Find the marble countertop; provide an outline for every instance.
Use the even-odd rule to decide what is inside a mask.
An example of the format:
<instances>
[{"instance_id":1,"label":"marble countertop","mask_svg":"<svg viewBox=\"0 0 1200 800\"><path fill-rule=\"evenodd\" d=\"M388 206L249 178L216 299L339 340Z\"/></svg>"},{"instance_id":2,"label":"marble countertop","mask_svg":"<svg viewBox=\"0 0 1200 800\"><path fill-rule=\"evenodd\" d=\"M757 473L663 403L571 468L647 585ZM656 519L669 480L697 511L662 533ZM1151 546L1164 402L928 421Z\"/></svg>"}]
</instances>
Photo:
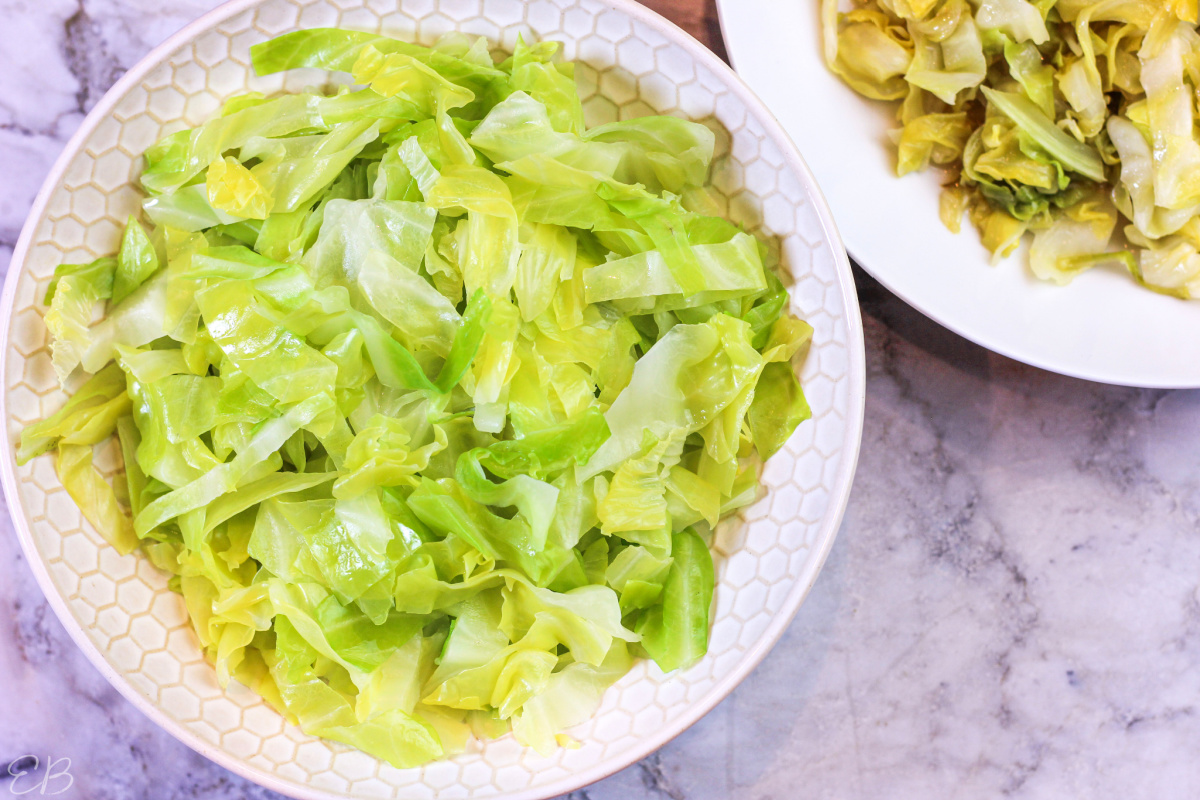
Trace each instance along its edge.
<instances>
[{"instance_id":1,"label":"marble countertop","mask_svg":"<svg viewBox=\"0 0 1200 800\"><path fill-rule=\"evenodd\" d=\"M846 520L823 573L786 635L758 669L712 713L657 754L572 796L573 800L995 797L1200 797L1200 774L1194 759L1200 737L1200 500L1200 393L1111 388L1046 373L989 353L934 324L858 272L867 343L868 395L861 460ZM45 793L70 798L278 798L212 764L157 728L114 691L76 649L46 605L10 531L0 534L0 765L32 770L33 758L71 776L46 783ZM28 206L61 147L105 89L157 42L213 5L209 0L0 0L0 188L0 269L6 266ZM713 40L711 9L698 2L659 0L657 7L700 8L682 21ZM34 786L0 773L0 798Z\"/></svg>"}]
</instances>

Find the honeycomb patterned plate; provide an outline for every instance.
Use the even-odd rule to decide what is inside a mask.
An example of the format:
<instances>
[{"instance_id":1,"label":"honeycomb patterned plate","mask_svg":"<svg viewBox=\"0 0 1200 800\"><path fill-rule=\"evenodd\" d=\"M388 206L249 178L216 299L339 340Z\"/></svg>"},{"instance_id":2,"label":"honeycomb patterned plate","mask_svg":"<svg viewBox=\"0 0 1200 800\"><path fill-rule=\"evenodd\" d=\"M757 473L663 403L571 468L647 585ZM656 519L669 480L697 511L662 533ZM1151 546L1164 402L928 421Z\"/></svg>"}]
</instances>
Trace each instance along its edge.
<instances>
[{"instance_id":1,"label":"honeycomb patterned plate","mask_svg":"<svg viewBox=\"0 0 1200 800\"><path fill-rule=\"evenodd\" d=\"M847 500L860 440L864 391L862 330L848 260L812 175L774 119L730 70L697 42L642 6L621 0L234 0L184 28L124 76L91 113L49 175L17 245L0 304L0 319L10 342L3 352L1 401L8 434L0 463L7 501L26 555L55 611L87 656L125 696L178 739L235 772L294 797L544 798L572 791L646 756L712 709L761 660L799 607L831 546ZM571 732L582 746L542 758L507 736L423 769L397 770L355 749L306 736L240 685L222 691L195 641L181 599L167 589L166 577L137 555L121 557L91 529L61 486L49 455L17 468L12 445L23 427L51 413L65 401L51 368L41 300L55 265L115 252L123 219L139 207L133 180L144 148L166 133L203 122L231 95L251 88L268 93L302 88L329 79L310 70L259 79L248 68L250 45L298 27L338 26L376 31L429 44L452 29L487 37L498 51L511 50L519 37L561 40L567 58L576 60L589 125L653 113L678 114L710 125L719 137L713 179L731 218L769 238L792 277L793 310L815 326L814 343L801 375L814 415L764 468L765 498L719 528L715 543L718 582L709 654L690 670L665 676L651 663L640 663L607 693L596 717ZM119 470L119 454L110 449L97 455L97 465Z\"/></svg>"}]
</instances>

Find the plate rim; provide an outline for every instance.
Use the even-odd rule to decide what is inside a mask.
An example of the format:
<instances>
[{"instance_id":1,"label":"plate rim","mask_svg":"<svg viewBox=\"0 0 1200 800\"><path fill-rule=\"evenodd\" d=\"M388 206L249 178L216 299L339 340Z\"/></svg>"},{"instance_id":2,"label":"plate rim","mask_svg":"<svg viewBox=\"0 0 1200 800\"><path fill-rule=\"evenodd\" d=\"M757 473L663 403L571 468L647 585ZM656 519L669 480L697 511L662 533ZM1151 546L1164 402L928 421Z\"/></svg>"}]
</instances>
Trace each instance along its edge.
<instances>
[{"instance_id":1,"label":"plate rim","mask_svg":"<svg viewBox=\"0 0 1200 800\"><path fill-rule=\"evenodd\" d=\"M663 729L614 757L546 784L496 795L509 800L546 800L595 783L649 756L688 729L728 696L772 650L810 592L836 540L848 504L860 451L865 409L866 374L864 332L849 257L826 200L806 162L781 124L743 79L715 53L671 21L635 0L599 0L598 6L617 11L653 27L717 75L761 121L769 138L779 145L785 163L801 177L834 259L846 333L848 398L840 461L828 507L812 543L813 557L754 646L746 651L739 665ZM78 648L114 689L159 727L197 753L250 782L299 800L325 800L349 794L307 787L259 769L209 743L166 714L108 662L66 604L36 546L19 496L14 444L5 437L0 462L0 481L10 520L26 560L45 599ZM0 329L9 330L17 287L33 242L36 224L81 146L130 89L177 50L207 30L255 6L264 0L228 0L188 23L145 54L108 89L64 145L31 204L14 248L0 298ZM6 374L13 347L0 348L0 374ZM9 419L7 391L0 391L0 415Z\"/></svg>"}]
</instances>

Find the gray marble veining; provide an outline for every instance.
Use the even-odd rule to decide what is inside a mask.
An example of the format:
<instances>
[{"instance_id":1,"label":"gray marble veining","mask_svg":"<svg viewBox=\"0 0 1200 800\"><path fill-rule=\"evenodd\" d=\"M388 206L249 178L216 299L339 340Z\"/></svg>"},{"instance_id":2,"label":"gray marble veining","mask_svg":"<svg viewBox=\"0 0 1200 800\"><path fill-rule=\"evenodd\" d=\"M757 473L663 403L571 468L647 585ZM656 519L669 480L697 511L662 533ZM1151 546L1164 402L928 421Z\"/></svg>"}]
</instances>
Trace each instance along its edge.
<instances>
[{"instance_id":1,"label":"gray marble veining","mask_svg":"<svg viewBox=\"0 0 1200 800\"><path fill-rule=\"evenodd\" d=\"M571 796L575 800L996 797L1189 798L1200 795L1200 713L1200 462L1200 393L1113 388L1055 376L991 354L929 322L860 273L868 352L867 420L858 475L843 529L816 587L778 647L730 698L678 739L637 765ZM0 797L30 789L53 761L45 794L92 799L277 797L209 763L154 726L116 693L82 657L46 605L4 519L0 545L0 764L23 777L0 774ZM211 6L209 0L157 3L140 0L0 0L0 266L6 265L27 208L59 150L106 88L158 41Z\"/></svg>"}]
</instances>

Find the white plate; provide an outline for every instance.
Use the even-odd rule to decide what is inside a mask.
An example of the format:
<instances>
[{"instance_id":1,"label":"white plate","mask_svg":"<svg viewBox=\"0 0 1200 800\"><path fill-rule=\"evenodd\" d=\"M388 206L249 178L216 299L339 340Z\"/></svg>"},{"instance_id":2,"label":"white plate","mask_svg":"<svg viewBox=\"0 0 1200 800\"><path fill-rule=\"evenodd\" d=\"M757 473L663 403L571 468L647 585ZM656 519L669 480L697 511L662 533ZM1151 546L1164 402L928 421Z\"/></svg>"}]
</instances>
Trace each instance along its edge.
<instances>
[{"instance_id":1,"label":"white plate","mask_svg":"<svg viewBox=\"0 0 1200 800\"><path fill-rule=\"evenodd\" d=\"M385 0L235 0L191 24L147 56L113 87L74 136L40 192L15 250L0 304L0 330L6 331L0 411L8 426L0 461L4 490L23 549L54 610L88 657L113 685L156 722L194 749L243 776L294 797L545 798L572 791L644 757L697 720L733 689L771 648L806 595L832 544L849 494L861 432L864 390L862 330L849 264L815 182L781 128L731 71L702 46L647 9L626 0ZM51 369L40 302L55 265L115 252L122 223L139 202L132 181L145 148L166 132L204 121L231 95L252 88L267 92L301 88L326 76L312 71L256 78L247 67L250 45L295 28L334 25L381 32L428 43L451 29L478 34L511 51L519 37L564 41L568 58L577 60L590 123L667 111L709 123L719 132L714 178L731 217L775 240L793 277L792 308L815 327L814 344L801 376L815 415L764 468L767 497L720 527L716 537L717 590L709 654L692 668L668 677L644 661L607 692L598 715L572 732L582 745L541 758L508 736L420 769L397 770L347 746L308 737L240 685L222 691L198 647L179 596L168 590L166 577L137 555L121 557L92 530L63 490L48 455L17 468L11 445L25 426L46 416L65 402ZM103 456L96 462L115 469L117 459Z\"/></svg>"},{"instance_id":2,"label":"white plate","mask_svg":"<svg viewBox=\"0 0 1200 800\"><path fill-rule=\"evenodd\" d=\"M899 179L894 175L894 150L885 134L894 124L894 104L871 101L856 94L826 69L822 58L818 0L717 0L727 49L737 71L779 119L809 163L828 200L851 256L890 290L937 322L996 352L1048 370L1107 383L1164 388L1200 388L1200 305L1145 291L1116 269L1093 269L1063 288L1037 280L1029 271L1020 252L992 267L973 227L965 219L962 234L949 233L937 216L940 173L936 170Z\"/></svg>"}]
</instances>

